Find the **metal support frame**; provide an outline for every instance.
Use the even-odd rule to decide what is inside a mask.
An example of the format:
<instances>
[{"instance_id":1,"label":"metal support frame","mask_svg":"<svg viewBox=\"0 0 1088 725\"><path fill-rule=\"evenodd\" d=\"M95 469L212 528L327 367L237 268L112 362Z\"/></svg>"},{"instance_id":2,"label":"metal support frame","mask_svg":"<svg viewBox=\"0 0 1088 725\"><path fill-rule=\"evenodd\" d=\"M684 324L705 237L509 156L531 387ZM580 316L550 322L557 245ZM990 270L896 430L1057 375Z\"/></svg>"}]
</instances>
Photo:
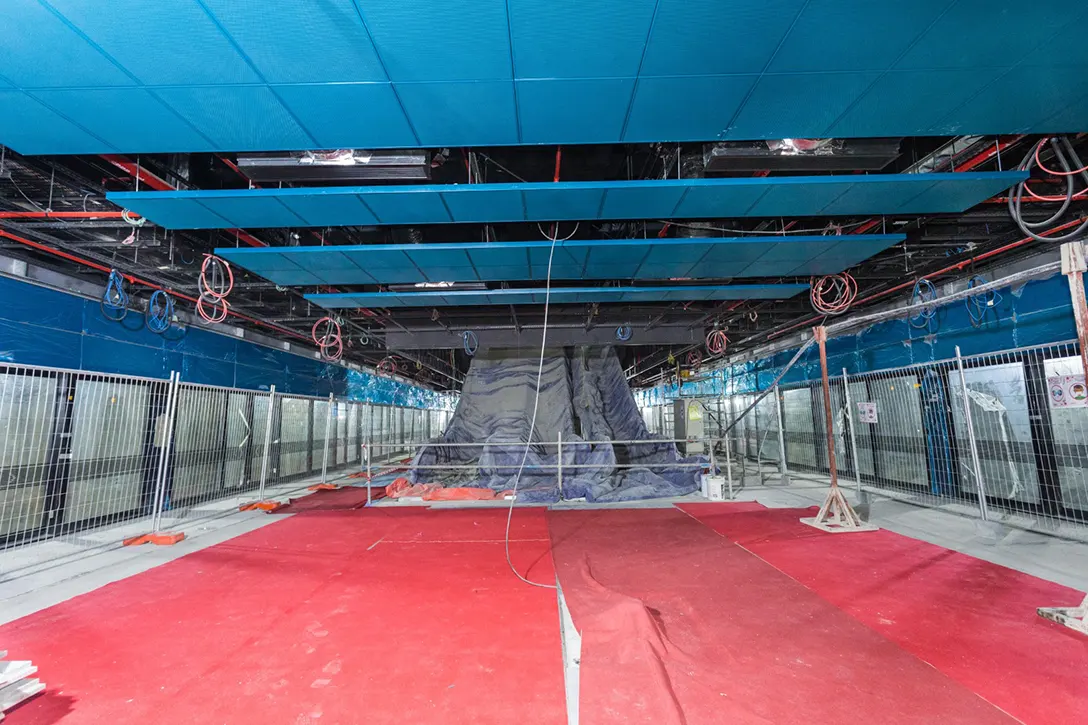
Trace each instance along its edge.
<instances>
[{"instance_id":1,"label":"metal support frame","mask_svg":"<svg viewBox=\"0 0 1088 725\"><path fill-rule=\"evenodd\" d=\"M156 490L153 511L152 532L156 534L160 531L166 494L165 490L170 454L172 446L174 427L174 420L176 411L180 378L180 373L171 371L167 404L164 423L165 428L163 442L158 462Z\"/></svg>"},{"instance_id":2,"label":"metal support frame","mask_svg":"<svg viewBox=\"0 0 1088 725\"><path fill-rule=\"evenodd\" d=\"M264 500L266 482L271 445L274 409L275 405L275 385L270 385L270 391L268 401L268 410L266 418L266 425L264 445L260 478L258 500Z\"/></svg>"},{"instance_id":3,"label":"metal support frame","mask_svg":"<svg viewBox=\"0 0 1088 725\"><path fill-rule=\"evenodd\" d=\"M823 326L813 328L815 340L818 344L821 369L821 379L825 417L827 448L827 458L830 482L830 490L816 517L801 518L800 522L830 533L845 533L871 531L878 529L860 518L847 501L838 484L833 427L833 419L826 350L827 328Z\"/></svg>"},{"instance_id":4,"label":"metal support frame","mask_svg":"<svg viewBox=\"0 0 1088 725\"><path fill-rule=\"evenodd\" d=\"M955 349L958 375L963 396L963 403L966 431L973 468L972 472L975 478L981 520L989 521L989 513L985 490L986 489L981 469L980 457L978 451L974 428L969 395L965 379L962 355L958 345Z\"/></svg>"}]
</instances>

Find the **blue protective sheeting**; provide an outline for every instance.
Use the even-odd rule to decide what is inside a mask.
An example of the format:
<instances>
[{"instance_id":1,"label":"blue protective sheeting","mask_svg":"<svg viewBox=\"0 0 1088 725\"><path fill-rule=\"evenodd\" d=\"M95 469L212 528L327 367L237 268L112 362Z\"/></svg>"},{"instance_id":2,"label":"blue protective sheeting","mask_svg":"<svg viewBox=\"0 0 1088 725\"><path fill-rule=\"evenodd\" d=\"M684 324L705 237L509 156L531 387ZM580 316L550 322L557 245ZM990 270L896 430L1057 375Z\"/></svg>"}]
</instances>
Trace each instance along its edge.
<instances>
[{"instance_id":1,"label":"blue protective sheeting","mask_svg":"<svg viewBox=\"0 0 1088 725\"><path fill-rule=\"evenodd\" d=\"M885 321L851 334L831 338L827 344L828 368L834 376L845 367L850 375L952 359L958 345L964 357L1073 340L1077 337L1067 281L1059 273L1050 278L1032 281L1014 289L1002 290L1001 300L989 311L983 324L975 327L963 302L939 307L933 332L912 327L905 318ZM681 392L674 383L636 391L635 395L640 406L659 404L681 395L717 395L763 391L769 386L796 352L796 347L759 360L741 363L707 374L701 381L684 383ZM813 346L783 378L782 385L820 379L819 353Z\"/></svg>"},{"instance_id":2,"label":"blue protective sheeting","mask_svg":"<svg viewBox=\"0 0 1088 725\"><path fill-rule=\"evenodd\" d=\"M674 278L707 279L825 275L845 270L907 238L902 234L881 235L843 235L719 238L567 240L556 243L549 271L552 279L663 279ZM547 279L551 241L520 242L358 245L216 249L216 254L234 264L280 285L351 285L434 282L476 282Z\"/></svg>"},{"instance_id":3,"label":"blue protective sheeting","mask_svg":"<svg viewBox=\"0 0 1088 725\"><path fill-rule=\"evenodd\" d=\"M349 293L310 294L304 298L327 309L453 306L474 306L520 304L543 304L547 301L554 304L689 301L765 299L786 299L809 289L809 284L769 284L759 285L627 287L599 287L553 288L549 292L542 288L529 289L469 290L432 290L419 292Z\"/></svg>"},{"instance_id":4,"label":"blue protective sheeting","mask_svg":"<svg viewBox=\"0 0 1088 725\"><path fill-rule=\"evenodd\" d=\"M582 349L575 357L555 351L546 354L542 369L538 356L491 352L474 357L456 410L444 434L416 454L410 473L411 482L439 483L443 485L485 487L497 492L512 489L517 480L519 502L549 502L559 499L557 440L563 439L562 498L604 502L684 495L697 489L701 458L681 459L674 445L654 438L646 428L613 348ZM531 425L540 370L540 395L535 425ZM525 452L531 429L533 445ZM440 468L452 464L463 468Z\"/></svg>"},{"instance_id":5,"label":"blue protective sheeting","mask_svg":"<svg viewBox=\"0 0 1088 725\"><path fill-rule=\"evenodd\" d=\"M541 183L441 184L131 192L108 192L107 199L169 229L221 228L308 227L499 222L765 217L951 213L962 212L1024 179L1026 171L677 179Z\"/></svg>"},{"instance_id":6,"label":"blue protective sheeting","mask_svg":"<svg viewBox=\"0 0 1088 725\"><path fill-rule=\"evenodd\" d=\"M883 3L848 0L592 0L582 2L547 0L278 0L261 4L231 0L110 0L108 14L88 0L8 0L3 5L6 32L0 62L0 142L24 153L126 153L533 144L661 142L916 135L1046 133L1084 130L1088 116L1085 54L1071 29L1084 27L1088 12L1081 0L1050 0L1041 3L934 0ZM133 43L131 27L149 42Z\"/></svg>"}]
</instances>

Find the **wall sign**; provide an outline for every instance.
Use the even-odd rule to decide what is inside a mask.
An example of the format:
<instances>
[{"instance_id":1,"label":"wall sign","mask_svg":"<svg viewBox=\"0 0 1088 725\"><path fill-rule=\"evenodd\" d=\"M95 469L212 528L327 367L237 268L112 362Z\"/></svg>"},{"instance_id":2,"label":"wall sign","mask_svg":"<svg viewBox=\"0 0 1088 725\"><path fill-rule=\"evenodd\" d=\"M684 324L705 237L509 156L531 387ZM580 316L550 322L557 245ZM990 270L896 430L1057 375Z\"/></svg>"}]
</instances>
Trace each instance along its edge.
<instances>
[{"instance_id":1,"label":"wall sign","mask_svg":"<svg viewBox=\"0 0 1088 725\"><path fill-rule=\"evenodd\" d=\"M868 424L877 424L878 420L876 402L857 402L858 414L858 422Z\"/></svg>"},{"instance_id":2,"label":"wall sign","mask_svg":"<svg viewBox=\"0 0 1088 725\"><path fill-rule=\"evenodd\" d=\"M1047 381L1051 408L1081 408L1088 407L1088 387L1085 383L1085 375L1069 375L1048 377Z\"/></svg>"}]
</instances>

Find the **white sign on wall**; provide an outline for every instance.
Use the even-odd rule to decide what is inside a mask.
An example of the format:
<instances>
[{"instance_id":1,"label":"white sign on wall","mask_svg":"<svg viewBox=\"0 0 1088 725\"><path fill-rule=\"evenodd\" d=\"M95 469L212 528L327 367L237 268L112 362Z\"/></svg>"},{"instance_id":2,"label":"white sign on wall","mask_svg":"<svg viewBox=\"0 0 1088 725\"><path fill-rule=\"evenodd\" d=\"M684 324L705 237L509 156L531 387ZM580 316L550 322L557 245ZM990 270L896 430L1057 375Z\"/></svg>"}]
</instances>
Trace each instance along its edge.
<instances>
[{"instance_id":1,"label":"white sign on wall","mask_svg":"<svg viewBox=\"0 0 1088 725\"><path fill-rule=\"evenodd\" d=\"M876 402L857 402L858 414L858 422L868 424L877 424L878 420Z\"/></svg>"},{"instance_id":2,"label":"white sign on wall","mask_svg":"<svg viewBox=\"0 0 1088 725\"><path fill-rule=\"evenodd\" d=\"M1069 375L1048 377L1047 381L1051 408L1079 408L1088 407L1088 387L1085 383L1085 375Z\"/></svg>"}]
</instances>

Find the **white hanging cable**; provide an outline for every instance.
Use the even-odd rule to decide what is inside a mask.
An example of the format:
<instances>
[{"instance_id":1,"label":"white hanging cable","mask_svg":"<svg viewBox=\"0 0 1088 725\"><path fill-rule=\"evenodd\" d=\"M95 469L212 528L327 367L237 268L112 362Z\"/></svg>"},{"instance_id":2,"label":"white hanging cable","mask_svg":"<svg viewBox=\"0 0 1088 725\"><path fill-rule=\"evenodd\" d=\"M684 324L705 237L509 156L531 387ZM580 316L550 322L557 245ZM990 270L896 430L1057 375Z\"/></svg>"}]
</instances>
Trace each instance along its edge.
<instances>
[{"instance_id":1,"label":"white hanging cable","mask_svg":"<svg viewBox=\"0 0 1088 725\"><path fill-rule=\"evenodd\" d=\"M521 581L534 586L550 589L557 589L556 585L531 581L520 573L512 563L510 555L510 526L520 480L531 448L533 435L537 418L547 337L547 332L550 297L550 287L553 257L558 235L558 223L553 228L547 269L546 284L546 293L544 309L541 350L539 359L536 389L530 426L522 459L515 477L508 513L505 530L505 548L506 560L511 570ZM562 455L561 449L556 455Z\"/></svg>"}]
</instances>

